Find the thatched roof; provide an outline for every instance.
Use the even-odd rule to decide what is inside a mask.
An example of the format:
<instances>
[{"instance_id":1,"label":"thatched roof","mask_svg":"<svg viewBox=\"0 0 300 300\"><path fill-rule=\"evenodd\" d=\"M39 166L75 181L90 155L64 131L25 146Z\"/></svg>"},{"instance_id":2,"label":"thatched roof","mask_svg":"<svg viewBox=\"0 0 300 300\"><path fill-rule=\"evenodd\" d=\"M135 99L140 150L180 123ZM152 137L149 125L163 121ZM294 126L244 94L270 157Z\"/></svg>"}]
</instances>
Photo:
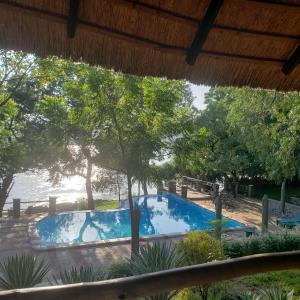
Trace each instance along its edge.
<instances>
[{"instance_id":1,"label":"thatched roof","mask_svg":"<svg viewBox=\"0 0 300 300\"><path fill-rule=\"evenodd\" d=\"M245 85L283 90L300 90L300 66L296 66L300 59L300 46L297 51L300 37L300 0L248 0L116 0L72 0L70 5L70 0L0 0L0 47L33 52L42 56L53 54L72 58L76 60L82 58L85 62L139 75L152 75L180 79L185 78L194 83L212 85Z\"/></svg>"}]
</instances>

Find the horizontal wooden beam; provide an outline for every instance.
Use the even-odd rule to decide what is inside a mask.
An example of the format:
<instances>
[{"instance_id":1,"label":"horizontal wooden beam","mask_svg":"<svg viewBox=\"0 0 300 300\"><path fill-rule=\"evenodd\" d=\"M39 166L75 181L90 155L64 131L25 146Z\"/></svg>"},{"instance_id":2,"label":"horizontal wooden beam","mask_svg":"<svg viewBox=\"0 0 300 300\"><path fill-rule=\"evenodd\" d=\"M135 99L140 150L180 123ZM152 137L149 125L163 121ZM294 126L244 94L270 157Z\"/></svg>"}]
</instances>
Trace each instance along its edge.
<instances>
[{"instance_id":1,"label":"horizontal wooden beam","mask_svg":"<svg viewBox=\"0 0 300 300\"><path fill-rule=\"evenodd\" d=\"M247 1L254 2L265 4L269 6L269 7L273 6L276 7L280 7L291 8L300 9L300 4L293 3L291 2L283 1L265 0L249 0Z\"/></svg>"},{"instance_id":2,"label":"horizontal wooden beam","mask_svg":"<svg viewBox=\"0 0 300 300\"><path fill-rule=\"evenodd\" d=\"M74 38L76 30L78 18L78 14L80 2L80 0L69 0L69 12L67 24L67 34L69 38Z\"/></svg>"},{"instance_id":3,"label":"horizontal wooden beam","mask_svg":"<svg viewBox=\"0 0 300 300\"><path fill-rule=\"evenodd\" d=\"M251 275L263 272L275 271L300 268L300 251L277 253L256 255L234 259L191 266L125 278L96 282L47 287L34 288L6 291L0 291L0 300L54 300L58 299L71 300L95 300L100 298L103 300L134 299L165 292L205 284L209 284L242 276Z\"/></svg>"},{"instance_id":4,"label":"horizontal wooden beam","mask_svg":"<svg viewBox=\"0 0 300 300\"><path fill-rule=\"evenodd\" d=\"M186 61L189 65L193 65L202 49L212 26L224 1L225 0L211 0L204 17L201 21L199 25L198 30L193 41L191 46L187 53L186 57Z\"/></svg>"},{"instance_id":5,"label":"horizontal wooden beam","mask_svg":"<svg viewBox=\"0 0 300 300\"><path fill-rule=\"evenodd\" d=\"M282 68L282 72L286 75L289 75L296 67L300 62L300 45L298 45L288 60L288 62L287 60Z\"/></svg>"}]
</instances>

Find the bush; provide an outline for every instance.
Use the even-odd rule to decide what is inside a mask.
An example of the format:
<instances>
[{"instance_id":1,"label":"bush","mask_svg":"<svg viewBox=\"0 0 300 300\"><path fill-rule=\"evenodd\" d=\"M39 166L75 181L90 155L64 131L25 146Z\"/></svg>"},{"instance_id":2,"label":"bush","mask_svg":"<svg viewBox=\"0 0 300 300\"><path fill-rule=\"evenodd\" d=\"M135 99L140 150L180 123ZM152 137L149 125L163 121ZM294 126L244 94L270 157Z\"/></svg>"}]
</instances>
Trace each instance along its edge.
<instances>
[{"instance_id":1,"label":"bush","mask_svg":"<svg viewBox=\"0 0 300 300\"><path fill-rule=\"evenodd\" d=\"M178 251L183 253L185 262L185 264L189 265L200 264L216 260L221 260L225 258L223 252L222 242L214 238L208 234L203 232L192 232L178 244Z\"/></svg>"},{"instance_id":2,"label":"bush","mask_svg":"<svg viewBox=\"0 0 300 300\"><path fill-rule=\"evenodd\" d=\"M130 263L127 261L121 261L119 262L113 263L110 267L108 273L109 278L118 278L131 276L133 275L130 269Z\"/></svg>"},{"instance_id":3,"label":"bush","mask_svg":"<svg viewBox=\"0 0 300 300\"><path fill-rule=\"evenodd\" d=\"M300 234L294 233L285 232L280 234L271 234L261 237L253 237L246 239L235 240L229 239L223 241L223 246L225 255L232 258L239 257L261 253L281 252L297 250L300 250Z\"/></svg>"},{"instance_id":4,"label":"bush","mask_svg":"<svg viewBox=\"0 0 300 300\"><path fill-rule=\"evenodd\" d=\"M43 278L45 277L49 270L49 266L44 259L39 259L32 255L28 254L23 254L19 255L12 256L7 258L4 262L0 263L0 287L5 290L13 289L26 288L32 287L42 282Z\"/></svg>"},{"instance_id":5,"label":"bush","mask_svg":"<svg viewBox=\"0 0 300 300\"><path fill-rule=\"evenodd\" d=\"M152 245L147 245L141 248L139 254L133 254L129 262L130 266L130 270L133 275L137 275L170 269L175 268L182 264L183 258L181 254L177 252L176 248L172 245L168 243L162 243L156 242ZM177 294L177 291L171 291L171 292L160 294L159 295L146 297L146 299L157 300L169 300Z\"/></svg>"},{"instance_id":6,"label":"bush","mask_svg":"<svg viewBox=\"0 0 300 300\"><path fill-rule=\"evenodd\" d=\"M224 259L223 249L221 241L214 238L208 234L203 232L192 232L178 244L178 251L184 255L185 264L190 265L200 264L212 261ZM201 299L206 300L208 299L210 285L202 285L198 287L198 292L200 293Z\"/></svg>"},{"instance_id":7,"label":"bush","mask_svg":"<svg viewBox=\"0 0 300 300\"><path fill-rule=\"evenodd\" d=\"M58 277L54 276L53 275L53 280L55 285L64 284L68 284L86 282L91 282L104 280L108 277L106 272L100 269L95 269L92 267L81 266L80 268L75 267L71 267L71 269L62 271L61 270Z\"/></svg>"}]
</instances>

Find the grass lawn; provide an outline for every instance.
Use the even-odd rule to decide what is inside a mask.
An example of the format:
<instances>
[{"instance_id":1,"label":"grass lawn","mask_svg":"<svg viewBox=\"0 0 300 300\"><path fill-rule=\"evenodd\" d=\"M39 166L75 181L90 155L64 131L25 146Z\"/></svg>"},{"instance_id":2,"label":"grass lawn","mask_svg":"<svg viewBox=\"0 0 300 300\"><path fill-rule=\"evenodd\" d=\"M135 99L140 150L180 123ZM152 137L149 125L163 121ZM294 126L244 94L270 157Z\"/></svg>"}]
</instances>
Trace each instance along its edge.
<instances>
[{"instance_id":1,"label":"grass lawn","mask_svg":"<svg viewBox=\"0 0 300 300\"><path fill-rule=\"evenodd\" d=\"M95 209L98 210L102 210L117 209L119 206L119 201L117 200L95 200Z\"/></svg>"},{"instance_id":2,"label":"grass lawn","mask_svg":"<svg viewBox=\"0 0 300 300\"><path fill-rule=\"evenodd\" d=\"M97 199L99 200L94 200L95 204L95 209L98 210L106 210L115 209L119 208L119 201L117 200L107 200ZM85 199L80 199L78 202L78 210L86 210L88 209L87 204L87 200Z\"/></svg>"}]
</instances>

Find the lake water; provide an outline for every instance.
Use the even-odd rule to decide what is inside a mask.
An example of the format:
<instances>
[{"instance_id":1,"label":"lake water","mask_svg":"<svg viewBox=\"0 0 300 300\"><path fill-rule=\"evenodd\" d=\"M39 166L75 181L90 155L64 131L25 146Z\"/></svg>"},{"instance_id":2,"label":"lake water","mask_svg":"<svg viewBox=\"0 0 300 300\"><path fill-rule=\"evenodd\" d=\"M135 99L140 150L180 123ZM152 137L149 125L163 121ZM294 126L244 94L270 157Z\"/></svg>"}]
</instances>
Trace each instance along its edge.
<instances>
[{"instance_id":1,"label":"lake water","mask_svg":"<svg viewBox=\"0 0 300 300\"><path fill-rule=\"evenodd\" d=\"M33 201L48 200L50 196L56 196L59 203L64 202L74 202L81 198L86 198L85 185L85 180L79 176L74 176L69 178L65 178L57 185L53 185L49 180L48 171L38 171L34 173L30 172L17 174L14 180L14 185L7 201L11 201L15 198L19 198L23 201ZM94 199L118 199L117 195L109 192L99 193L94 192ZM121 188L121 198L126 200L127 196L126 185ZM138 196L138 184L133 184L133 194ZM148 192L156 194L156 188L150 186ZM5 207L11 206L10 204Z\"/></svg>"}]
</instances>

